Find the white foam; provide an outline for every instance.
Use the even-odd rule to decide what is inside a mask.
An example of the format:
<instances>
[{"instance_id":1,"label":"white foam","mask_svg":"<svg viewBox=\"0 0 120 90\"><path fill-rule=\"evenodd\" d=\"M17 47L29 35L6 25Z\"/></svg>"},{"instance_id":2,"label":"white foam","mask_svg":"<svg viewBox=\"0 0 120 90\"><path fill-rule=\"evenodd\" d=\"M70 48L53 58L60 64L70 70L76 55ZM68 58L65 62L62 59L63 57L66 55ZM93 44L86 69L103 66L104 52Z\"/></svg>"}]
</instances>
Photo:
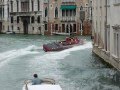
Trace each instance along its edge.
<instances>
[{"instance_id":1,"label":"white foam","mask_svg":"<svg viewBox=\"0 0 120 90\"><path fill-rule=\"evenodd\" d=\"M120 90L119 87L111 85L102 84L96 81L92 83L88 86L88 85L81 89L79 90Z\"/></svg>"},{"instance_id":2,"label":"white foam","mask_svg":"<svg viewBox=\"0 0 120 90\"><path fill-rule=\"evenodd\" d=\"M24 55L31 54L36 54L40 52L34 51L30 51L38 47L34 46L34 45L31 46L29 46L26 48L13 50L1 53L0 54L0 68L2 66L9 61L13 59Z\"/></svg>"},{"instance_id":3,"label":"white foam","mask_svg":"<svg viewBox=\"0 0 120 90\"><path fill-rule=\"evenodd\" d=\"M33 45L29 46L24 50L29 50L27 51L33 50L37 50L42 49L42 46L40 47Z\"/></svg>"}]
</instances>

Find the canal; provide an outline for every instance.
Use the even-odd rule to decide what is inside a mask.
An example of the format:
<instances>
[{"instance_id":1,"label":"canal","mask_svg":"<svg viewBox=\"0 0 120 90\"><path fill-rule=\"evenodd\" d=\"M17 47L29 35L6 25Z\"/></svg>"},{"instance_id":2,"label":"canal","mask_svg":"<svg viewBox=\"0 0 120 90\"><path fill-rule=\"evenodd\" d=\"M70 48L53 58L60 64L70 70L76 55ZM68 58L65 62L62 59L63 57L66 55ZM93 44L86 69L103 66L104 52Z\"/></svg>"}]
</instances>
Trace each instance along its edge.
<instances>
[{"instance_id":1,"label":"canal","mask_svg":"<svg viewBox=\"0 0 120 90\"><path fill-rule=\"evenodd\" d=\"M111 67L108 67L108 65L102 62L101 63L101 59L92 53L92 43L89 36L87 37L78 37L86 39L86 44L62 51L58 52L47 52L47 53L42 50L42 45L45 43L53 42L57 41L62 40L66 37L62 36L51 36L45 37L47 36L33 35L0 35L0 90L22 90L22 85L23 87L24 80L31 79L33 74L36 73L39 75L39 78L46 78L46 77L55 79L57 83L59 83L63 89L64 90L120 90L118 82L114 82L113 78L116 74L117 71Z\"/></svg>"}]
</instances>

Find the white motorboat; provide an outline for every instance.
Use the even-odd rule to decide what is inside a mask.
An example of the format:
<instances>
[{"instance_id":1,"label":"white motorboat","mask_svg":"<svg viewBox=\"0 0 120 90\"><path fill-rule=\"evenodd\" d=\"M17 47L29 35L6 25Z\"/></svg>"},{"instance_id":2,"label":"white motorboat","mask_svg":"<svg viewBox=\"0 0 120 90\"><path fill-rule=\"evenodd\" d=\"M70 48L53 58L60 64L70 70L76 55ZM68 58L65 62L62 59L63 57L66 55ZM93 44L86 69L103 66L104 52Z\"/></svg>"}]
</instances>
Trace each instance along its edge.
<instances>
[{"instance_id":1,"label":"white motorboat","mask_svg":"<svg viewBox=\"0 0 120 90\"><path fill-rule=\"evenodd\" d=\"M32 85L31 80L27 80L23 83L25 83L23 87L23 90L62 90L62 89L59 84L57 84L56 85L55 80L47 78L43 79L44 82L42 84L38 85Z\"/></svg>"},{"instance_id":2,"label":"white motorboat","mask_svg":"<svg viewBox=\"0 0 120 90\"><path fill-rule=\"evenodd\" d=\"M13 31L7 31L6 34L15 34L15 32Z\"/></svg>"}]
</instances>

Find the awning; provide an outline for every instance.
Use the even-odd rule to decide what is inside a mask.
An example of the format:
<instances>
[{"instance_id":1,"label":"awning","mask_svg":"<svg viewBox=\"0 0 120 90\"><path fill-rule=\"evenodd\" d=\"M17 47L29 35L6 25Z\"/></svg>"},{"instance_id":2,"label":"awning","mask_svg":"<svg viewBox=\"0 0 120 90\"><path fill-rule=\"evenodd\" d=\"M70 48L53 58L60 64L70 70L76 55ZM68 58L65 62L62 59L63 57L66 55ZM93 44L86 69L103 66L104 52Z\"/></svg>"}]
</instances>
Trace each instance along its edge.
<instances>
[{"instance_id":1,"label":"awning","mask_svg":"<svg viewBox=\"0 0 120 90\"><path fill-rule=\"evenodd\" d=\"M76 9L76 5L61 5L61 10L72 10Z\"/></svg>"}]
</instances>

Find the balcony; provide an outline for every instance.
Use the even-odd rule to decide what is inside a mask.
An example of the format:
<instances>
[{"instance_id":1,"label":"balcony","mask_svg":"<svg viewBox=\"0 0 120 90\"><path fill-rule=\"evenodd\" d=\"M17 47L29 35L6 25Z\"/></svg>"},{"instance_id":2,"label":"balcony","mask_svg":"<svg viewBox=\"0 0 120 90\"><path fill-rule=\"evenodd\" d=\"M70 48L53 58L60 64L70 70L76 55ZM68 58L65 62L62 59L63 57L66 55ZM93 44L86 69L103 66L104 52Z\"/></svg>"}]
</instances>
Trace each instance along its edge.
<instances>
[{"instance_id":1,"label":"balcony","mask_svg":"<svg viewBox=\"0 0 120 90\"><path fill-rule=\"evenodd\" d=\"M42 15L42 12L40 11L35 11L33 12L10 12L10 15L13 16L27 16L38 15Z\"/></svg>"},{"instance_id":2,"label":"balcony","mask_svg":"<svg viewBox=\"0 0 120 90\"><path fill-rule=\"evenodd\" d=\"M66 22L75 22L76 21L76 17L63 17L62 16L61 21Z\"/></svg>"}]
</instances>

